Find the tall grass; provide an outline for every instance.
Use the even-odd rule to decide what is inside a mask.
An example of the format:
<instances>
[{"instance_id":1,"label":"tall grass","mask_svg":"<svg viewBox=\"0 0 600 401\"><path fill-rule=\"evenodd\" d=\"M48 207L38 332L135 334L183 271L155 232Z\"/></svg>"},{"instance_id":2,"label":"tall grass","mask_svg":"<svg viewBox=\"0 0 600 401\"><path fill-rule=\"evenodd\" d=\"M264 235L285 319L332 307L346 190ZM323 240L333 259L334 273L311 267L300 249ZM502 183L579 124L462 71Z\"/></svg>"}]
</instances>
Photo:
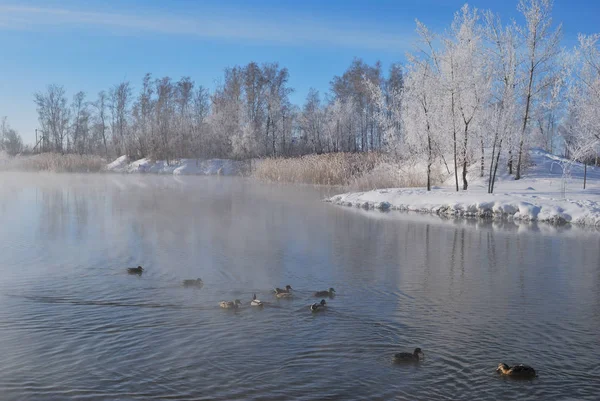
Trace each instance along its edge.
<instances>
[{"instance_id":1,"label":"tall grass","mask_svg":"<svg viewBox=\"0 0 600 401\"><path fill-rule=\"evenodd\" d=\"M4 170L21 171L37 171L60 172L98 172L104 169L106 165L106 161L99 156L87 155L48 153L42 153L42 154L4 158L0 164L0 169Z\"/></svg>"},{"instance_id":2,"label":"tall grass","mask_svg":"<svg viewBox=\"0 0 600 401\"><path fill-rule=\"evenodd\" d=\"M321 185L344 186L354 190L368 190L381 188L425 186L426 182L425 170L417 165L398 163L385 154L373 152L366 153L337 153L317 155L310 155L293 158L278 158L262 159L256 163L252 175L256 178L275 182L302 183ZM442 182L441 174L436 174L433 182Z\"/></svg>"}]
</instances>

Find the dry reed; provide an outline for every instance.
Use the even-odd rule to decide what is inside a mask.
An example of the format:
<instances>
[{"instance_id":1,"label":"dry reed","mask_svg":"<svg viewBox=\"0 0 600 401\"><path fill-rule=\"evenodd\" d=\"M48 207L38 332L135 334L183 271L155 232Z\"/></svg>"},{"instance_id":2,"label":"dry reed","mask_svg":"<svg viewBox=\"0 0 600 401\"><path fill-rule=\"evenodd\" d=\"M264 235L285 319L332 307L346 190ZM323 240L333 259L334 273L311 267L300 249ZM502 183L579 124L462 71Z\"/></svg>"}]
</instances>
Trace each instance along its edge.
<instances>
[{"instance_id":1,"label":"dry reed","mask_svg":"<svg viewBox=\"0 0 600 401\"><path fill-rule=\"evenodd\" d=\"M99 156L87 155L48 153L41 154L15 157L6 159L0 165L0 169L6 170L64 172L98 172L104 169L106 165L106 161Z\"/></svg>"},{"instance_id":2,"label":"dry reed","mask_svg":"<svg viewBox=\"0 0 600 401\"><path fill-rule=\"evenodd\" d=\"M384 154L373 152L366 153L337 153L305 156L293 158L276 158L262 159L256 163L252 175L256 178L275 182L302 183L320 185L345 186L353 190L368 190L395 187L409 187L424 186L426 182L425 170L416 166L406 167ZM441 175L436 172L433 182L441 182Z\"/></svg>"}]
</instances>

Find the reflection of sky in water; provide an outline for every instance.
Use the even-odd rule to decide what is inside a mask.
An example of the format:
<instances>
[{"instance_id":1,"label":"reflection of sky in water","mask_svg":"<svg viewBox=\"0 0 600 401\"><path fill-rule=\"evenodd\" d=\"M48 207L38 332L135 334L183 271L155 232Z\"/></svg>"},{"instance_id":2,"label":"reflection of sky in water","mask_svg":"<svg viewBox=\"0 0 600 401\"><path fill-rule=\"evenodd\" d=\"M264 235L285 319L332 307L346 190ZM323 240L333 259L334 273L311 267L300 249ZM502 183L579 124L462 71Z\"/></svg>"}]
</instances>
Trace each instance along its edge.
<instances>
[{"instance_id":1,"label":"reflection of sky in water","mask_svg":"<svg viewBox=\"0 0 600 401\"><path fill-rule=\"evenodd\" d=\"M87 175L0 174L0 354L4 355L0 375L0 387L9 398L44 392L50 397L64 390L113 398L138 393L141 397L174 395L183 399L201 395L208 399L311 397L441 398L443 394L462 394L471 399L495 399L499 394L526 399L573 397L581 399L598 393L600 308L599 233L575 229L474 220L446 221L436 217L338 207L318 201L333 190L322 188L271 185L235 178ZM535 383L511 385L497 379L492 371L499 361L532 363L543 373ZM389 364L388 355L417 346L424 348L427 360L420 369L399 370ZM339 292L327 313L315 317L307 313L312 291L332 286ZM218 309L218 300L239 298L248 303L253 293L272 304L261 311L248 309L230 313ZM273 286L293 285L297 298L278 302L269 292ZM181 279L202 277L206 284L202 290L181 289ZM123 268L140 264L148 270L140 277L126 275Z\"/></svg>"}]
</instances>

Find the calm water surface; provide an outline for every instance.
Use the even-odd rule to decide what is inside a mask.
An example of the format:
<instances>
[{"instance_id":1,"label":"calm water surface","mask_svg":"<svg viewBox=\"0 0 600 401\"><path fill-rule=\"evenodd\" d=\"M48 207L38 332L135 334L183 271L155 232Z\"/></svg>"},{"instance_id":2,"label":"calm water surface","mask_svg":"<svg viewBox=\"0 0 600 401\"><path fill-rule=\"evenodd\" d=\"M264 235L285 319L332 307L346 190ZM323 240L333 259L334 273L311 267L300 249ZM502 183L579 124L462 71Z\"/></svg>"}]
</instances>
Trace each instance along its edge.
<instances>
[{"instance_id":1,"label":"calm water surface","mask_svg":"<svg viewBox=\"0 0 600 401\"><path fill-rule=\"evenodd\" d=\"M333 206L318 201L334 190L268 185L242 179L190 177L0 174L0 399L5 400L109 399L132 400L170 399L175 400L314 400L365 399L374 400L511 399L596 400L600 398L600 234L569 229L447 222L399 214L383 214ZM532 364L540 376L532 381L505 380L494 373L499 362ZM333 286L339 293L325 313L312 314L306 305L314 301L310 292ZM219 309L218 301L239 298L247 304L253 293L270 304L262 309L245 307L237 311ZM409 351L419 346L425 351L425 360L417 366L394 365L391 358L395 352ZM296 295L292 300L277 300L270 294L271 287L292 284ZM182 279L201 277L206 283L202 289L182 288ZM141 264L147 269L141 277L127 275L124 268Z\"/></svg>"}]
</instances>

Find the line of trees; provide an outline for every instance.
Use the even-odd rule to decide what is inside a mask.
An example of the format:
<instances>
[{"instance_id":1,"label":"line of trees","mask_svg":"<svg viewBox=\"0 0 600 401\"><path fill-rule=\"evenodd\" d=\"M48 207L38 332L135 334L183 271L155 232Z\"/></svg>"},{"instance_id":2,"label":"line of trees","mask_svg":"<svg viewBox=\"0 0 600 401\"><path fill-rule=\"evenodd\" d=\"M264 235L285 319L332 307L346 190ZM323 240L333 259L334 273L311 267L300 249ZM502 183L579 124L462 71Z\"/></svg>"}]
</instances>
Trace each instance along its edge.
<instances>
[{"instance_id":1,"label":"line of trees","mask_svg":"<svg viewBox=\"0 0 600 401\"><path fill-rule=\"evenodd\" d=\"M63 86L49 85L45 91L34 94L38 117L44 137L43 150L63 153L98 154L112 157L126 154L132 158L150 157L158 159L224 157L239 158L291 156L304 154L345 151L370 151L384 149L384 140L376 117L377 106L369 86L374 84L385 93L402 90L402 69L397 65L392 66L386 79L379 63L371 66L356 58L345 73L331 81L331 94L323 97L315 89L310 89L305 104L299 107L291 103L289 97L293 90L289 85L289 71L275 63L259 64L252 62L247 65L226 68L222 82L212 94L205 88L185 76L176 82L169 77L155 79L147 73L137 94L129 81L122 82L105 91L99 92L96 99L88 101L84 92L77 92L69 103Z\"/></svg>"},{"instance_id":2,"label":"line of trees","mask_svg":"<svg viewBox=\"0 0 600 401\"><path fill-rule=\"evenodd\" d=\"M528 147L536 146L580 160L596 157L600 141L600 123L596 117L600 109L600 35L580 36L578 46L570 52L560 48L563 27L552 22L552 0L520 0L518 6L524 24L505 23L491 11L482 12L465 5L456 13L450 26L442 32L433 32L417 20L419 44L404 66L393 65L385 73L380 63L369 65L356 58L344 73L331 79L329 92L323 95L311 88L303 106L290 103L289 71L276 63L250 64L226 69L221 82L212 93L186 76L176 81L168 77L154 78L148 73L136 90L129 81L119 83L89 99L85 93L77 92L69 102L63 86L51 85L34 96L44 140L39 146L48 151L103 155L109 158L125 154L133 158L149 157L159 159L223 157L227 158L286 157L312 153L385 151L397 158L423 163L430 189L433 166L441 166L454 176L456 190L468 190L468 173L488 174L488 192L492 193L499 163L506 162L510 174L519 180L522 176ZM0 142L4 148L18 149L14 136L3 124Z\"/></svg>"},{"instance_id":3,"label":"line of trees","mask_svg":"<svg viewBox=\"0 0 600 401\"><path fill-rule=\"evenodd\" d=\"M478 172L480 176L488 175L488 192L493 192L501 153L506 156L508 171L517 180L522 178L528 146L539 146L550 152L556 152L558 142L564 144L564 154L580 161L597 154L600 141L600 125L594 115L599 112L600 76L599 35L580 36L577 48L570 52L560 48L562 26L554 26L551 15L553 3L549 0L521 0L517 6L525 21L522 26L514 22L506 25L491 11L481 12L466 5L456 14L450 28L440 34L431 31L417 20L417 31L420 40L416 53L409 55L405 70L403 91L394 93L396 102L386 102L378 87L371 88L379 101L379 123L406 153L426 163L429 189L432 165L441 163L451 172L448 164L452 165L456 190L468 188L468 173ZM400 111L390 112L389 105L402 104Z\"/></svg>"}]
</instances>

